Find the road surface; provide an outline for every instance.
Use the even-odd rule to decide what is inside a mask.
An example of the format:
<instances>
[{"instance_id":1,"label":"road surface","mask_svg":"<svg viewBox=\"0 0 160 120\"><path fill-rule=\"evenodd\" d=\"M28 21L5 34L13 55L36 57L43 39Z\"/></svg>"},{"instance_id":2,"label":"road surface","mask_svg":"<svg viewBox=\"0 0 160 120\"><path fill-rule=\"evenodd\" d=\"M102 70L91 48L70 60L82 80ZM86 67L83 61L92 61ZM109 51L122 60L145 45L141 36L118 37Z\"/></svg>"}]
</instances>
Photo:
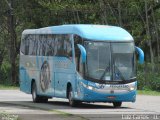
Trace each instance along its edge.
<instances>
[{"instance_id":1,"label":"road surface","mask_svg":"<svg viewBox=\"0 0 160 120\"><path fill-rule=\"evenodd\" d=\"M57 98L50 99L48 103L33 103L32 100L31 95L26 94L17 90L0 90L0 114L5 113L10 114L17 115L23 120L44 120L42 119L49 120L63 120L61 119L66 120L66 119L71 120L102 120L106 120L107 118L111 120L117 120L140 119L151 119L160 120L160 96L152 96L138 95L135 103L123 103L121 108L113 108L113 105L108 103L100 103L88 104L86 103L82 104L75 108L69 106L68 101L67 99L63 99Z\"/></svg>"}]
</instances>

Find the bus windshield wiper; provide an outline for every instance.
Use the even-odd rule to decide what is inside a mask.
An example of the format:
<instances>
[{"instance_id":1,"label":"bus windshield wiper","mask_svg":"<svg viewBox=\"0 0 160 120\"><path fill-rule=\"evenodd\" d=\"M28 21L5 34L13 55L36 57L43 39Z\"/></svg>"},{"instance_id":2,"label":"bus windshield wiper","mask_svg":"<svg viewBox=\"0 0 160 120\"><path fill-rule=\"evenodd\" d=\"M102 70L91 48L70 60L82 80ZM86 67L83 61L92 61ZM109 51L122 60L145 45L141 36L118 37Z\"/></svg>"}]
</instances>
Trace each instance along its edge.
<instances>
[{"instance_id":1,"label":"bus windshield wiper","mask_svg":"<svg viewBox=\"0 0 160 120\"><path fill-rule=\"evenodd\" d=\"M116 65L116 68L119 74L120 74L120 78L124 81L125 80L122 74Z\"/></svg>"},{"instance_id":2,"label":"bus windshield wiper","mask_svg":"<svg viewBox=\"0 0 160 120\"><path fill-rule=\"evenodd\" d=\"M104 72L100 78L100 80L102 80L106 73L107 72L108 72L110 67L108 66L107 66Z\"/></svg>"}]
</instances>

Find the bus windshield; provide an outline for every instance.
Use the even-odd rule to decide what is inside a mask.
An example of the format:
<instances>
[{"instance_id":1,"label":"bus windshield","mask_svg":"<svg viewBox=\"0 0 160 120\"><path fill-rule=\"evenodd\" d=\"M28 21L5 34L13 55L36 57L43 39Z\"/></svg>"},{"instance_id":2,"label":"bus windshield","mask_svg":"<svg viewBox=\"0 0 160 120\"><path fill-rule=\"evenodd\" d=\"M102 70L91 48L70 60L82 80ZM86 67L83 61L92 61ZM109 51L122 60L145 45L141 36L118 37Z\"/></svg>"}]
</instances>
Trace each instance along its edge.
<instances>
[{"instance_id":1,"label":"bus windshield","mask_svg":"<svg viewBox=\"0 0 160 120\"><path fill-rule=\"evenodd\" d=\"M111 80L111 68L110 66L111 62L111 58L110 43L100 42L93 42L87 41L86 43L85 41L85 46L87 54L86 69L86 73L85 75L90 78L96 79ZM103 75L103 76L105 77L101 78L102 76ZM103 74L104 74L105 71L105 74L106 75L104 75Z\"/></svg>"},{"instance_id":2,"label":"bus windshield","mask_svg":"<svg viewBox=\"0 0 160 120\"><path fill-rule=\"evenodd\" d=\"M135 73L134 56L134 44L132 43L112 43L112 52L113 68L113 79L116 80L129 80L135 77Z\"/></svg>"},{"instance_id":3,"label":"bus windshield","mask_svg":"<svg viewBox=\"0 0 160 120\"><path fill-rule=\"evenodd\" d=\"M135 77L134 55L134 44L133 42L127 43L117 43L111 42L113 43L105 42L86 41L85 44L86 51L87 53L87 59L85 67L85 75L86 77L95 79L99 80L112 81L116 81L129 80Z\"/></svg>"}]
</instances>

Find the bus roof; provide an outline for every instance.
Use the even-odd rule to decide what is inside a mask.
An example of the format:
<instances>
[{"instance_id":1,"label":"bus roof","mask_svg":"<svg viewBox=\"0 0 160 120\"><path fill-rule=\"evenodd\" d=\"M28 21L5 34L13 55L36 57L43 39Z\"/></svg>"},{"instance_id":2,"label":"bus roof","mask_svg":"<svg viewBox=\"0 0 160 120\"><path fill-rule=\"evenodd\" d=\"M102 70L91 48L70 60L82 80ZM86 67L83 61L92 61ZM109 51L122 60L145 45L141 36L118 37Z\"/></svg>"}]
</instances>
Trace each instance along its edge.
<instances>
[{"instance_id":1,"label":"bus roof","mask_svg":"<svg viewBox=\"0 0 160 120\"><path fill-rule=\"evenodd\" d=\"M101 40L118 41L133 41L133 38L127 31L120 27L104 25L98 25L80 24L71 24L69 25L63 25L47 27L38 29L30 29L24 30L22 34L76 34L84 38L91 40Z\"/></svg>"}]
</instances>

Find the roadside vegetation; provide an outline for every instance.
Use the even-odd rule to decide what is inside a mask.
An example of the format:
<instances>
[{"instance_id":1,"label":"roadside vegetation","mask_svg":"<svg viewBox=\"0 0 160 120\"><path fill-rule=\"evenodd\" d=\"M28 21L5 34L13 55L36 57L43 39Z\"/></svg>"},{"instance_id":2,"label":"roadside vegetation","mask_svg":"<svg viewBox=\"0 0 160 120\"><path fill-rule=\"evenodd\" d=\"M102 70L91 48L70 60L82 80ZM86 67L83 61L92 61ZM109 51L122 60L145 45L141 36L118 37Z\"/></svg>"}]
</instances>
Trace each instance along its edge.
<instances>
[{"instance_id":1,"label":"roadside vegetation","mask_svg":"<svg viewBox=\"0 0 160 120\"><path fill-rule=\"evenodd\" d=\"M0 90L18 90L19 88L20 87L13 85L15 86L11 85L8 85L0 84Z\"/></svg>"},{"instance_id":2,"label":"roadside vegetation","mask_svg":"<svg viewBox=\"0 0 160 120\"><path fill-rule=\"evenodd\" d=\"M150 94L153 93L153 94L158 93L156 94L160 93L160 65L158 64L156 64L155 68L156 69L152 71L152 65L148 63L147 65L146 63L143 65L138 65L137 68L137 76L138 86L138 90L142 91L140 92L141 94L144 93L142 94L148 93ZM155 92L149 92L151 91L155 91ZM145 92L142 92L143 91Z\"/></svg>"},{"instance_id":3,"label":"roadside vegetation","mask_svg":"<svg viewBox=\"0 0 160 120\"><path fill-rule=\"evenodd\" d=\"M18 116L19 115L12 115L8 113L3 111L2 113L0 110L0 120L20 120Z\"/></svg>"},{"instance_id":4,"label":"roadside vegetation","mask_svg":"<svg viewBox=\"0 0 160 120\"><path fill-rule=\"evenodd\" d=\"M160 96L160 92L149 90L138 90L138 95L147 95L156 96Z\"/></svg>"},{"instance_id":5,"label":"roadside vegetation","mask_svg":"<svg viewBox=\"0 0 160 120\"><path fill-rule=\"evenodd\" d=\"M16 0L0 0L0 36L0 89L17 89L18 83L19 69L19 54L21 34L24 29L40 28L53 25L72 24L99 24L119 26L129 31L134 38L135 42L135 45L141 47L145 54L145 65L137 65L137 72L138 88L140 91L140 93L147 93L142 91L155 91L160 92L160 42L159 44L160 36L160 0L96 0L64 0L51 1L41 0L22 0L24 1Z\"/></svg>"}]
</instances>

